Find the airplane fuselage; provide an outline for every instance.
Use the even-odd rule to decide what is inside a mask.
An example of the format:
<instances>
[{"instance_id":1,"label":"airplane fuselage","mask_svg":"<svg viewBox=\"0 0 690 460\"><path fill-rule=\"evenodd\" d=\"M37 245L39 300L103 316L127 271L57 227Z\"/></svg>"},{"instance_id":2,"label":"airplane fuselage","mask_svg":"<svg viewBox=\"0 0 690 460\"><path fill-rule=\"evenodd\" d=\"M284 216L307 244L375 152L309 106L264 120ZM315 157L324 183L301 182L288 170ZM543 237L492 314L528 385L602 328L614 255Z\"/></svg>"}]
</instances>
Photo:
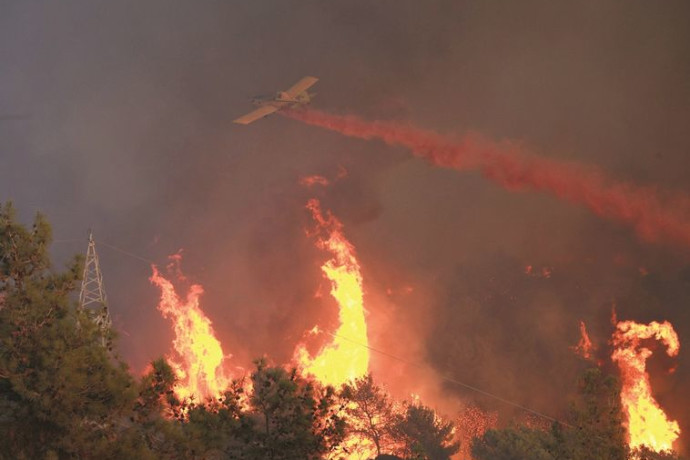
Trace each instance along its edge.
<instances>
[{"instance_id":1,"label":"airplane fuselage","mask_svg":"<svg viewBox=\"0 0 690 460\"><path fill-rule=\"evenodd\" d=\"M291 97L288 93L281 91L272 96L264 97L258 97L253 99L253 104L260 107L265 106L271 106L281 109L279 108L291 107L299 105L308 104L314 95L310 94L306 91L301 93L294 97Z\"/></svg>"}]
</instances>

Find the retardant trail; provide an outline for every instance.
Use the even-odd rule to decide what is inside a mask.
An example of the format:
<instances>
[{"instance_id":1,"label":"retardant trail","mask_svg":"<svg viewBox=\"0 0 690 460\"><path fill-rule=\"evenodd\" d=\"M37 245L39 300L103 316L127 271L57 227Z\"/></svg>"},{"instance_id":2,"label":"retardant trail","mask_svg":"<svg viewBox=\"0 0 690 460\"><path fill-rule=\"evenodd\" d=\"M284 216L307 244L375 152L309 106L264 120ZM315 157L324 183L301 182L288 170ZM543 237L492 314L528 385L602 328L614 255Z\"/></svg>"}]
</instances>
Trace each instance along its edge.
<instances>
[{"instance_id":1,"label":"retardant trail","mask_svg":"<svg viewBox=\"0 0 690 460\"><path fill-rule=\"evenodd\" d=\"M673 243L690 247L690 197L676 193L662 192L651 186L640 186L611 179L598 169L570 162L564 162L542 158L528 153L515 144L508 142L496 142L469 136L457 141L430 131L395 122L369 121L350 115L335 115L311 109L280 111L287 117L361 139L379 139L390 145L408 147L414 154L427 160L433 165L460 170L478 170L488 179L511 191L533 190L547 193L566 201L586 206L595 214L633 227L639 237L647 241Z\"/></svg>"}]
</instances>

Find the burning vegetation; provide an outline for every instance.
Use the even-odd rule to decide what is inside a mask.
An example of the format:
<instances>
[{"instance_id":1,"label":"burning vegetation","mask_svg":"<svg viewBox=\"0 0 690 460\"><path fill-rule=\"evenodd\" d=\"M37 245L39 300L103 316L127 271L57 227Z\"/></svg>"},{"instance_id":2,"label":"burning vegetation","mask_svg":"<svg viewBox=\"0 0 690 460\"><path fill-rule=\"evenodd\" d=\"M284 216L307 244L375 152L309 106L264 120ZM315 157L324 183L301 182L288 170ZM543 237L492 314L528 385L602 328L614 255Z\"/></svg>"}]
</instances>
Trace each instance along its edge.
<instances>
[{"instance_id":1,"label":"burning vegetation","mask_svg":"<svg viewBox=\"0 0 690 460\"><path fill-rule=\"evenodd\" d=\"M426 1L76 2L1 2L0 125L0 460L677 460L690 458L690 133L690 1ZM87 248L81 231L92 224L97 232L84 261L72 255ZM612 303L619 315L608 321Z\"/></svg>"},{"instance_id":2,"label":"burning vegetation","mask_svg":"<svg viewBox=\"0 0 690 460\"><path fill-rule=\"evenodd\" d=\"M618 365L622 378L621 400L625 414L625 425L627 429L630 449L637 449L645 447L657 452L670 451L680 435L680 430L678 422L670 420L653 396L649 375L646 370L646 361L653 355L651 349L643 345L644 341L657 340L665 346L668 356L673 357L678 354L680 346L678 336L669 322L652 322L647 325L629 321L622 321L617 324L613 337L613 344L615 348L611 357Z\"/></svg>"},{"instance_id":3,"label":"burning vegetation","mask_svg":"<svg viewBox=\"0 0 690 460\"><path fill-rule=\"evenodd\" d=\"M326 256L320 267L338 311L337 324L332 330L318 324L295 347L291 364L273 365L267 356L255 361L253 371L237 376L229 372L229 358L200 302L204 289L182 275L180 254L173 255L165 277L154 264L150 280L160 291L159 312L172 323L172 347L166 358L154 361L139 383L128 373L126 366L104 348L103 331L85 321L67 300L81 273L78 262L63 275L51 273L46 249L50 239L48 225L40 217L30 231L15 222L12 207L4 207L0 216L2 353L0 361L0 399L1 458L63 458L100 456L118 458L370 459L392 454L404 459L600 459L615 460L672 457L681 435L680 424L669 417L654 396L647 365L654 341L663 344L669 358L679 354L680 340L670 322L641 324L631 321L618 321L611 342L611 361L619 366L620 380L604 372L605 362L582 372L567 412L546 414L453 378L440 379L470 391L462 398L446 395L434 399L437 412L418 395L408 400L395 397L385 387L386 363L377 366L384 376L380 384L371 373L371 347L362 268L353 243L345 236L343 223L313 198L306 205L312 222L307 235ZM570 164L561 164L528 155L511 145L466 140L458 144L431 132L392 123L371 122L313 111L287 112L287 116L351 136L406 146L435 165L460 169L474 168L510 190L532 188L586 206L595 213L633 226L642 238L690 244L690 224L684 219L690 203L686 198L665 202L654 191L612 181L597 171ZM598 352L584 322L580 320L579 342L571 349L590 362ZM535 271L530 264L520 273L533 283L556 282L552 267ZM299 183L307 188L328 187L333 181L317 175L303 177ZM487 401L514 409L508 416L497 410L483 408ZM385 351L382 357L406 363L408 370L421 367ZM491 301L491 294L481 293L478 303ZM315 335L323 341L318 348L309 345ZM335 181L346 175L342 167Z\"/></svg>"},{"instance_id":4,"label":"burning vegetation","mask_svg":"<svg viewBox=\"0 0 690 460\"><path fill-rule=\"evenodd\" d=\"M160 291L159 312L172 323L172 347L165 359L156 360L138 382L119 359L103 346L103 331L88 322L82 311L71 306L68 297L79 279L79 261L63 274L52 273L46 250L51 237L47 223L40 216L30 231L15 222L12 207L4 207L0 216L0 321L0 402L4 411L0 417L0 458L120 458L369 459L376 458L427 459L539 459L550 460L675 458L681 434L680 424L668 416L654 396L646 361L653 355L651 343L660 342L671 359L679 354L680 339L670 322L641 324L631 321L618 321L611 342L611 361L618 366L620 377L605 373L606 362L582 371L570 397L570 409L552 414L540 412L511 399L449 377L439 378L446 387L456 385L470 393L461 398L446 393L436 400L433 409L417 394L409 400L396 397L386 389L386 364L380 365L382 381L375 380L370 368L372 351L420 370L416 363L371 346L362 269L353 243L345 236L343 223L313 198L306 203L312 222L308 235L326 256L320 267L338 311L338 322L332 331L317 325L296 346L290 363L275 366L267 356L255 361L253 371L238 376L229 373L229 358L200 302L204 289L181 274L181 255L173 255L165 277L154 264L150 280ZM653 191L611 181L595 170L537 159L511 146L465 140L459 145L430 132L391 123L370 122L312 111L287 112L288 116L352 136L406 146L436 165L459 169L474 168L510 190L532 188L587 206L595 213L633 226L642 238L690 244L690 224L684 218L690 202L683 198L667 203ZM580 320L579 341L572 349L588 362L599 354L584 322ZM518 272L531 282L551 282L560 275L550 267L535 271L531 265ZM322 176L307 176L299 182L308 188L328 186L333 182ZM317 333L324 342L313 353L309 343ZM478 303L492 301L492 293L479 293ZM506 299L517 298L506 290Z\"/></svg>"},{"instance_id":5,"label":"burning vegetation","mask_svg":"<svg viewBox=\"0 0 690 460\"><path fill-rule=\"evenodd\" d=\"M152 266L153 274L149 280L161 290L161 297L158 309L164 317L171 320L174 334L173 344L174 350L167 358L177 377L174 389L176 396L181 400L193 398L202 401L220 396L231 381L226 375L226 358L219 341L216 337L210 320L200 307L200 297L203 293L203 288L197 284L192 284L184 298L179 297L172 282L161 275L157 268ZM173 270L179 281L184 281L180 268L181 257L179 255L171 256Z\"/></svg>"},{"instance_id":6,"label":"burning vegetation","mask_svg":"<svg viewBox=\"0 0 690 460\"><path fill-rule=\"evenodd\" d=\"M316 224L315 236L317 246L329 252L333 256L321 266L324 275L331 283L331 294L338 304L339 312L339 325L335 332L329 334L331 340L312 358L302 343L296 349L296 360L303 373L315 377L321 384L339 386L365 376L369 369L369 354L361 271L354 252L354 247L342 234L342 224L330 213L323 214L318 200L313 199L308 202L307 206Z\"/></svg>"},{"instance_id":7,"label":"burning vegetation","mask_svg":"<svg viewBox=\"0 0 690 460\"><path fill-rule=\"evenodd\" d=\"M78 264L63 274L52 274L46 252L50 238L47 224L40 218L30 231L15 222L12 208L4 208L0 217L0 246L3 266L0 317L2 321L3 354L0 360L0 397L5 410L0 421L0 451L12 458L76 457L135 458L275 458L369 459L389 453L404 459L467 459L482 460L510 458L577 459L675 458L671 451L682 434L678 422L669 418L654 397L646 364L655 340L664 345L669 358L678 355L681 341L669 322L641 324L631 321L618 321L612 340L611 360L619 366L621 379L595 368L582 373L570 410L554 417L529 410L508 419L473 403L471 394L461 410L454 414L441 406L438 413L417 396L408 401L394 397L370 374L370 347L366 320L364 282L354 246L344 235L342 223L313 199L306 205L315 226L308 234L329 258L320 266L339 311L337 327L312 357L305 343L297 344L293 366L272 365L267 358L257 360L252 372L232 376L228 371L228 357L200 303L203 287L189 282L180 269L181 255L172 256L167 278L154 266L150 281L160 289L159 312L171 321L174 338L168 358L155 361L138 383L121 362L104 347L100 328L83 321L75 327L80 314L67 300L81 273ZM577 352L590 360L595 349L582 321ZM475 388L483 398L505 403L510 401Z\"/></svg>"}]
</instances>

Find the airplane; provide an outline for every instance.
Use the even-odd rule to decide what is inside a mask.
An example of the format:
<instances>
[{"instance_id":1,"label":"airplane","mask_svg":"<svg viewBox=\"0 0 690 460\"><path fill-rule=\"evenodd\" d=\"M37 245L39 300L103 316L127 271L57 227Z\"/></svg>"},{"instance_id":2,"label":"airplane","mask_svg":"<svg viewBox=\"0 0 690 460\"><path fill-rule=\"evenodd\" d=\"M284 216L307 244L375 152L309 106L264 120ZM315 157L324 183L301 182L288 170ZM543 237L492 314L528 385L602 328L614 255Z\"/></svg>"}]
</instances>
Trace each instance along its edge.
<instances>
[{"instance_id":1,"label":"airplane","mask_svg":"<svg viewBox=\"0 0 690 460\"><path fill-rule=\"evenodd\" d=\"M308 104L315 95L306 91L317 82L318 78L307 75L287 90L277 92L274 96L254 98L252 102L259 107L253 111L232 121L235 123L246 125L285 108L290 108L301 105Z\"/></svg>"}]
</instances>

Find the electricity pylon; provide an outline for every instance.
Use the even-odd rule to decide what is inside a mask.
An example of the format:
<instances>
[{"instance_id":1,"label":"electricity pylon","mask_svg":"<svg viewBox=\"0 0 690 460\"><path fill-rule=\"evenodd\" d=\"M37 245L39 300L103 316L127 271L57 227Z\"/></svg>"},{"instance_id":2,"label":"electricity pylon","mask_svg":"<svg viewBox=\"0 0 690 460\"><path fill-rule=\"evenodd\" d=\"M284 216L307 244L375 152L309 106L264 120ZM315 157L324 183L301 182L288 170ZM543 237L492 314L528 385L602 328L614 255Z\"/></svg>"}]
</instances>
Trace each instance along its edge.
<instances>
[{"instance_id":1,"label":"electricity pylon","mask_svg":"<svg viewBox=\"0 0 690 460\"><path fill-rule=\"evenodd\" d=\"M104 289L102 276L92 231L90 229L89 234L89 242L86 257L81 288L79 299L79 308L85 311L92 320L96 323L100 330L102 339L102 345L107 345L111 321L107 306L106 294Z\"/></svg>"}]
</instances>

